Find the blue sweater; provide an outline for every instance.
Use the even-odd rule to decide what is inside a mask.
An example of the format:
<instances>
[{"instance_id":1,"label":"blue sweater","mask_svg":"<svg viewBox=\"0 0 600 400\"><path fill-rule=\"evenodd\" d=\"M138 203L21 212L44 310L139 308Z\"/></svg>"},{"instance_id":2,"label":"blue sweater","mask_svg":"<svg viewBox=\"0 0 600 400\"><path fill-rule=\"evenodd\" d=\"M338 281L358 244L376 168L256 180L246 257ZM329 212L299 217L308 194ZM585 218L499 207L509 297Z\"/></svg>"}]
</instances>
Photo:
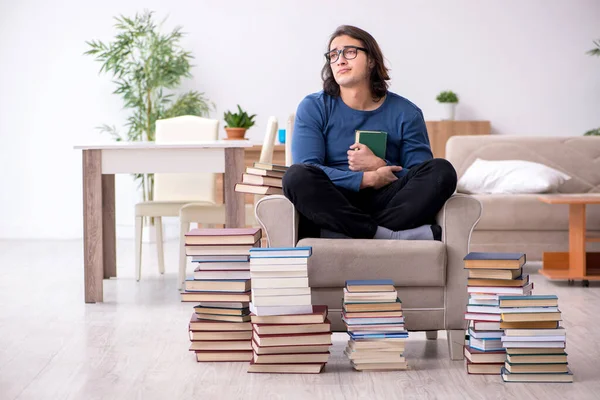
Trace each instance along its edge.
<instances>
[{"instance_id":1,"label":"blue sweater","mask_svg":"<svg viewBox=\"0 0 600 400\"><path fill-rule=\"evenodd\" d=\"M418 107L406 99L389 91L383 104L373 111L365 111L355 110L347 106L340 97L331 97L322 91L305 97L299 105L296 113L292 144L292 157L294 163L312 164L321 168L329 177L335 185L354 191L359 191L364 172L350 172L346 153L355 141L355 130L374 130L387 132L386 164L391 165L399 165L404 169L396 174L399 178L406 174L410 168L433 158L422 112Z\"/></svg>"}]
</instances>

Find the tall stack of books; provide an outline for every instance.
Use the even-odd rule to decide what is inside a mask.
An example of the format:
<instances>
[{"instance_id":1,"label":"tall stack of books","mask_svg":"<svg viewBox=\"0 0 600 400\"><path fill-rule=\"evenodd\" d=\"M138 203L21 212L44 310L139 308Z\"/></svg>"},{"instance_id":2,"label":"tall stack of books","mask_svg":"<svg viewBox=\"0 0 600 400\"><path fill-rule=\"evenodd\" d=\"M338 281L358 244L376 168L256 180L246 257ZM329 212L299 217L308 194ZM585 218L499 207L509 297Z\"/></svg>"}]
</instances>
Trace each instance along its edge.
<instances>
[{"instance_id":1,"label":"tall stack of books","mask_svg":"<svg viewBox=\"0 0 600 400\"><path fill-rule=\"evenodd\" d=\"M191 257L195 266L193 279L185 281L184 290L181 294L181 301L196 303L189 325L189 335L191 342L190 351L194 351L197 361L250 361L252 357L250 311L249 312L250 290L249 252L252 247L260 246L261 230L254 228L247 229L194 229L187 233L185 239L187 256Z\"/></svg>"},{"instance_id":2,"label":"tall stack of books","mask_svg":"<svg viewBox=\"0 0 600 400\"><path fill-rule=\"evenodd\" d=\"M503 347L506 348L506 359L502 373L502 377L505 382L573 382L573 376L568 366L566 348L566 333L564 328L560 327L561 313L558 307L558 297L553 295L534 295L525 297L503 296L499 297L502 322L506 324L511 324L511 328L506 328L501 339Z\"/></svg>"},{"instance_id":3,"label":"tall stack of books","mask_svg":"<svg viewBox=\"0 0 600 400\"><path fill-rule=\"evenodd\" d=\"M342 319L347 328L350 337L345 352L355 370L361 371L386 370L407 370L407 364L404 356L405 344L408 333L405 329L402 311L402 305L392 280L349 280L345 283Z\"/></svg>"},{"instance_id":4,"label":"tall stack of books","mask_svg":"<svg viewBox=\"0 0 600 400\"><path fill-rule=\"evenodd\" d=\"M252 280L252 301L250 305L252 329L252 358L248 372L263 373L320 373L328 360L331 341L331 325L327 318L327 306L313 306L311 302L311 292L308 282L307 265L312 251L312 247L297 247L295 248L274 248L254 249L250 250L250 272Z\"/></svg>"},{"instance_id":5,"label":"tall stack of books","mask_svg":"<svg viewBox=\"0 0 600 400\"><path fill-rule=\"evenodd\" d=\"M245 193L263 195L283 194L282 187L282 180L283 176L289 167L283 165L271 164L255 162L253 167L247 167L245 172L242 176L242 182L235 185L235 191Z\"/></svg>"},{"instance_id":6,"label":"tall stack of books","mask_svg":"<svg viewBox=\"0 0 600 400\"><path fill-rule=\"evenodd\" d=\"M464 266L468 271L468 277L467 288L469 296L465 319L469 321L468 330L468 342L465 346L464 350L467 372L471 374L500 374L505 361L506 355L501 339L505 327L511 326L501 320L500 300L501 295L526 296L532 293L533 283L529 282L529 275L523 275L523 266L526 261L526 255L522 253L485 253L471 252L464 259Z\"/></svg>"}]
</instances>

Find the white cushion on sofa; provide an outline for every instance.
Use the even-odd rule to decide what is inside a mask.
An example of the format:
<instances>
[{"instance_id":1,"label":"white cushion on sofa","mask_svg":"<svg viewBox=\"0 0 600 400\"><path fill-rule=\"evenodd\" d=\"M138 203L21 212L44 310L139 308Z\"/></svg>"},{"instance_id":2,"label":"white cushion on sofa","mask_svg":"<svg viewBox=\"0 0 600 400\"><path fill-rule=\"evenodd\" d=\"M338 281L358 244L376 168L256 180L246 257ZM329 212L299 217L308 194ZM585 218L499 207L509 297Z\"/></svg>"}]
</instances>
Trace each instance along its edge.
<instances>
[{"instance_id":1,"label":"white cushion on sofa","mask_svg":"<svg viewBox=\"0 0 600 400\"><path fill-rule=\"evenodd\" d=\"M476 194L523 193L540 193L555 192L559 186L571 177L559 171L542 164L528 161L513 160L490 161L477 158L459 179L457 187L458 192Z\"/></svg>"}]
</instances>

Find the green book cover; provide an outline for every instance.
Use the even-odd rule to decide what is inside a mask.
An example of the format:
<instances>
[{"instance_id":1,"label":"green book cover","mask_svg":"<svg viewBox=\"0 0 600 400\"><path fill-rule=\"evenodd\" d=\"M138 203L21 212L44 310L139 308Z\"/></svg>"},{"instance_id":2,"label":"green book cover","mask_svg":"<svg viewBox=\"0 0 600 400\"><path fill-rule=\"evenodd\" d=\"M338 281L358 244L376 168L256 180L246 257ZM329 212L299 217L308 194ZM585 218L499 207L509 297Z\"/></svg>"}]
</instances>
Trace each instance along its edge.
<instances>
[{"instance_id":1,"label":"green book cover","mask_svg":"<svg viewBox=\"0 0 600 400\"><path fill-rule=\"evenodd\" d=\"M365 145L378 157L385 160L386 158L387 133L382 131L376 131L356 130L356 136L355 141Z\"/></svg>"}]
</instances>

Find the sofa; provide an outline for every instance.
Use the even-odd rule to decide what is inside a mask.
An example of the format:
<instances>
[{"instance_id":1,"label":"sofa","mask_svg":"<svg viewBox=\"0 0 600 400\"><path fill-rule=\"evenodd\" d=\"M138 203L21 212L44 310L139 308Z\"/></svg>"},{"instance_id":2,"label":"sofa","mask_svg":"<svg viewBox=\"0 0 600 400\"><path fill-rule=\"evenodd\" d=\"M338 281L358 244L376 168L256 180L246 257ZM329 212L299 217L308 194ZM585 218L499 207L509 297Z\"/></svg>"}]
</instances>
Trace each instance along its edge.
<instances>
[{"instance_id":1,"label":"sofa","mask_svg":"<svg viewBox=\"0 0 600 400\"><path fill-rule=\"evenodd\" d=\"M544 137L489 135L480 136L454 136L449 139L446 146L446 157L454 166L460 179L470 165L478 158L486 160L523 160L544 164L567 174L572 178L566 181L556 190L560 193L600 193L600 137L587 136L575 137ZM471 251L520 252L526 253L528 261L542 260L542 252L557 251L563 252L568 251L568 206L547 204L537 200L538 194L472 194L474 198L480 201L483 206L483 214L475 229L471 238ZM595 233L600 233L600 205L588 205L586 209L587 230ZM587 243L587 251L600 251L600 243Z\"/></svg>"},{"instance_id":2,"label":"sofa","mask_svg":"<svg viewBox=\"0 0 600 400\"><path fill-rule=\"evenodd\" d=\"M450 359L462 360L466 322L464 318L468 296L466 288L467 276L463 259L469 251L469 240L474 227L481 216L481 204L475 197L457 194L450 197L437 216L437 222L442 228L442 241L400 241L392 240L307 238L297 241L298 215L292 203L283 196L277 195L264 197L257 202L255 210L256 218L262 227L270 247L312 246L312 255L308 260L308 276L312 294L312 304L328 305L332 331L346 331L341 319L343 289L346 280L359 279L393 279L401 300L406 329L410 331L426 331L429 339L437 337L437 330L447 330Z\"/></svg>"}]
</instances>

